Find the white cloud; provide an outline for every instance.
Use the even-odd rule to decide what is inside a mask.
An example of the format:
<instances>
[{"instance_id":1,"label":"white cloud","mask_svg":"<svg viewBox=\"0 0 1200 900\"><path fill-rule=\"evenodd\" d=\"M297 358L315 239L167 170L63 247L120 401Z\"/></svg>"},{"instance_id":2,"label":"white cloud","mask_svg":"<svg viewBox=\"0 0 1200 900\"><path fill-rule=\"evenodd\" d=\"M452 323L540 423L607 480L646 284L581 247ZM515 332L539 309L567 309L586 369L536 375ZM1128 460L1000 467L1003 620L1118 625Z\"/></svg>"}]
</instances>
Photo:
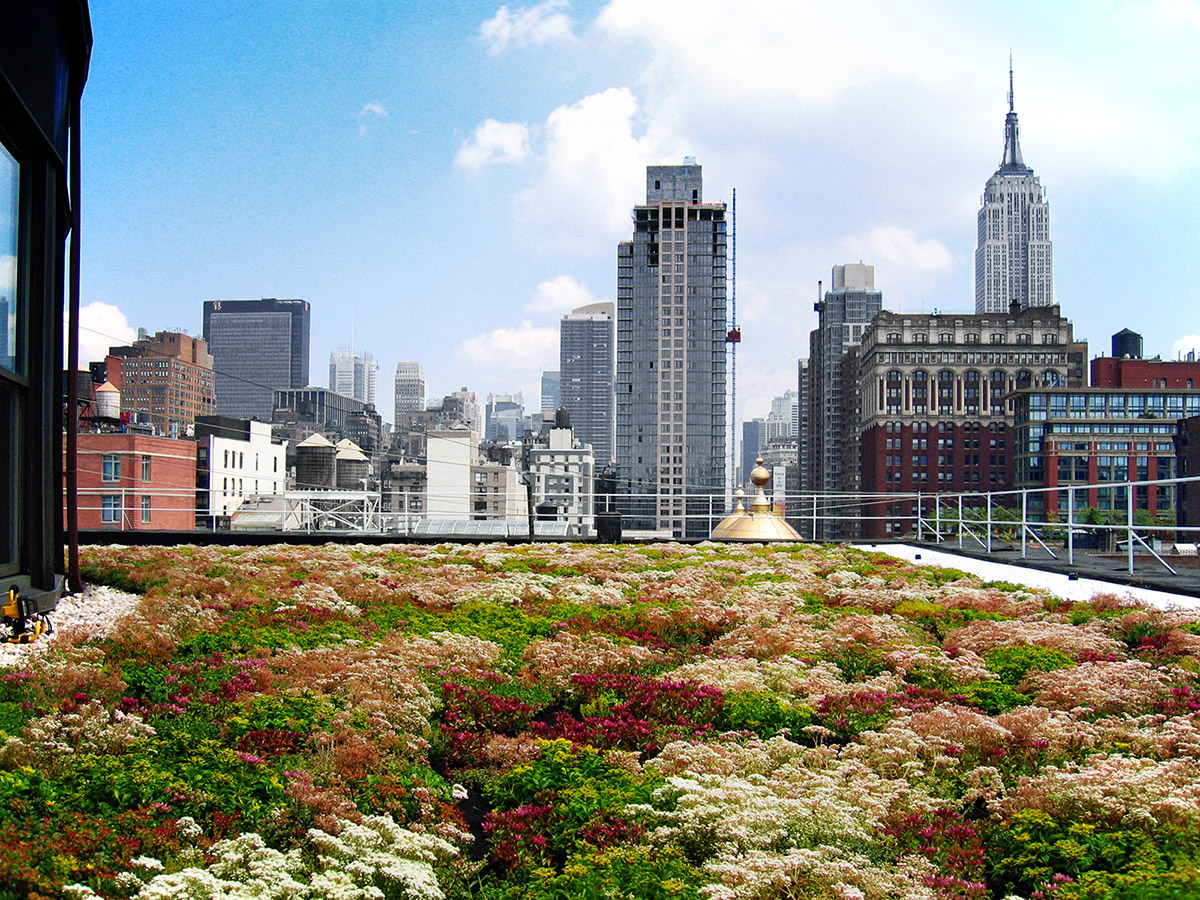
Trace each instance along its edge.
<instances>
[{"instance_id":1,"label":"white cloud","mask_svg":"<svg viewBox=\"0 0 1200 900\"><path fill-rule=\"evenodd\" d=\"M524 308L526 312L560 316L582 306L597 302L596 296L586 286L568 275L561 275L538 285L533 298Z\"/></svg>"},{"instance_id":2,"label":"white cloud","mask_svg":"<svg viewBox=\"0 0 1200 900\"><path fill-rule=\"evenodd\" d=\"M15 295L16 273L16 256L9 254L0 255L0 296L11 298Z\"/></svg>"},{"instance_id":3,"label":"white cloud","mask_svg":"<svg viewBox=\"0 0 1200 900\"><path fill-rule=\"evenodd\" d=\"M389 118L388 110L380 103L376 102L368 102L363 107L358 115L359 125L359 133L360 137L365 137L368 133L370 123L374 120L385 120Z\"/></svg>"},{"instance_id":4,"label":"white cloud","mask_svg":"<svg viewBox=\"0 0 1200 900\"><path fill-rule=\"evenodd\" d=\"M531 225L538 239L585 253L611 250L611 242L629 234L630 209L644 198L644 176L646 164L680 161L686 152L677 141L653 130L638 138L634 134L634 121L638 106L632 91L622 86L591 95L570 106L561 106L549 114L545 125L544 172L539 182L516 198L517 218Z\"/></svg>"},{"instance_id":5,"label":"white cloud","mask_svg":"<svg viewBox=\"0 0 1200 900\"><path fill-rule=\"evenodd\" d=\"M514 372L537 372L558 367L559 330L555 327L536 327L527 319L516 328L499 328L487 333L467 338L454 351L455 358L461 361L491 372L499 371Z\"/></svg>"},{"instance_id":6,"label":"white cloud","mask_svg":"<svg viewBox=\"0 0 1200 900\"><path fill-rule=\"evenodd\" d=\"M953 256L942 242L934 238L919 239L913 231L893 225L875 226L864 235L848 237L841 242L844 253L870 263L886 264L888 268L916 273L945 273L953 268Z\"/></svg>"},{"instance_id":7,"label":"white cloud","mask_svg":"<svg viewBox=\"0 0 1200 900\"><path fill-rule=\"evenodd\" d=\"M478 171L491 164L502 163L518 163L530 156L529 129L524 123L503 123L489 117L477 127L471 140L463 142L455 159L455 165L471 171Z\"/></svg>"},{"instance_id":8,"label":"white cloud","mask_svg":"<svg viewBox=\"0 0 1200 900\"><path fill-rule=\"evenodd\" d=\"M79 365L84 368L90 362L104 360L110 347L130 345L137 337L136 329L130 326L124 313L117 306L95 301L79 308ZM64 361L66 357L66 344L64 335Z\"/></svg>"},{"instance_id":9,"label":"white cloud","mask_svg":"<svg viewBox=\"0 0 1200 900\"><path fill-rule=\"evenodd\" d=\"M752 355L739 357L738 385L738 401L739 411L737 440L741 440L741 423L755 417L765 417L770 411L772 399L782 395L789 390L796 391L798 386L798 370L795 364L785 367L774 365L774 360L759 360Z\"/></svg>"},{"instance_id":10,"label":"white cloud","mask_svg":"<svg viewBox=\"0 0 1200 900\"><path fill-rule=\"evenodd\" d=\"M640 82L647 107L654 114L719 116L752 108L765 122L823 105L838 109L861 98L870 89L895 89L898 102L890 113L863 126L863 139L892 128L890 121L911 116L916 95L930 92L939 98L938 121L928 121L931 131L995 143L1003 120L1005 42L986 25L987 5L955 7L924 0L901 5L880 0L846 0L835 5L817 0L757 0L750 15L743 6L715 0L610 0L597 17L598 30L619 41L647 49ZM1200 103L1200 57L1195 52L1200 6L1192 0L1159 0L1152 2L1050 12L1030 20L1036 33L1022 38L1016 52L1017 106L1028 140L1025 155L1036 170L1105 171L1160 182L1200 165L1200 120L1178 114Z\"/></svg>"},{"instance_id":11,"label":"white cloud","mask_svg":"<svg viewBox=\"0 0 1200 900\"><path fill-rule=\"evenodd\" d=\"M1196 334L1183 337L1175 341L1173 346L1174 352L1177 357L1181 355L1185 356L1190 352L1194 352L1199 359L1200 357L1200 334Z\"/></svg>"},{"instance_id":12,"label":"white cloud","mask_svg":"<svg viewBox=\"0 0 1200 900\"><path fill-rule=\"evenodd\" d=\"M519 8L514 13L506 6L501 6L495 15L480 26L479 35L493 55L499 54L509 46L539 45L554 41L574 41L570 18L566 14L554 11L568 7L566 0L546 0L536 6Z\"/></svg>"},{"instance_id":13,"label":"white cloud","mask_svg":"<svg viewBox=\"0 0 1200 900\"><path fill-rule=\"evenodd\" d=\"M649 45L653 53L647 75L656 80L691 86L694 92L709 98L761 93L789 95L806 103L827 103L846 91L888 75L902 74L931 83L944 80L947 49L943 44L944 30L929 29L928 22L946 19L928 14L928 4L919 0L900 6L868 0L848 0L839 4L785 0L758 0L751 15L744 7L719 0L611 0L596 19L600 28L612 36Z\"/></svg>"}]
</instances>

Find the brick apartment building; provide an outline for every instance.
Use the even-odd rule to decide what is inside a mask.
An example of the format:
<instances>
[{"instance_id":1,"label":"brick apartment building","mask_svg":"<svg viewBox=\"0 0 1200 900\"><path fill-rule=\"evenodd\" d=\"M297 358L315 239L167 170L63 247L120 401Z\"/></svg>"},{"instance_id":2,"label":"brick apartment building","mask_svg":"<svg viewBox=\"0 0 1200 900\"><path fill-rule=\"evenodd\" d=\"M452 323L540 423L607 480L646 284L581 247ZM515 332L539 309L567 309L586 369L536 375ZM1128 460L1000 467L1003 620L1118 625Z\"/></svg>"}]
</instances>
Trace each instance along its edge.
<instances>
[{"instance_id":1,"label":"brick apartment building","mask_svg":"<svg viewBox=\"0 0 1200 900\"><path fill-rule=\"evenodd\" d=\"M116 432L112 433L82 433L78 435L78 514L80 530L193 530L195 526L196 470L196 442L134 433Z\"/></svg>"},{"instance_id":2,"label":"brick apartment building","mask_svg":"<svg viewBox=\"0 0 1200 900\"><path fill-rule=\"evenodd\" d=\"M182 333L159 331L151 338L140 339L131 346L110 348L106 364L106 377L121 393L121 410L135 420L151 424L158 433L174 436L190 434L196 417L213 415L215 408L213 359L204 341Z\"/></svg>"},{"instance_id":3,"label":"brick apartment building","mask_svg":"<svg viewBox=\"0 0 1200 900\"><path fill-rule=\"evenodd\" d=\"M857 443L858 464L843 469L855 482L842 487L864 495L860 512L862 537L885 537L913 530L917 508L916 493L992 492L1012 488L1014 478L1013 391L1025 387L1082 385L1087 344L1074 342L1072 326L1055 305L999 314L906 314L883 312L873 318L856 353L856 390L846 392L843 422L853 423L856 433L843 436L850 455Z\"/></svg>"}]
</instances>

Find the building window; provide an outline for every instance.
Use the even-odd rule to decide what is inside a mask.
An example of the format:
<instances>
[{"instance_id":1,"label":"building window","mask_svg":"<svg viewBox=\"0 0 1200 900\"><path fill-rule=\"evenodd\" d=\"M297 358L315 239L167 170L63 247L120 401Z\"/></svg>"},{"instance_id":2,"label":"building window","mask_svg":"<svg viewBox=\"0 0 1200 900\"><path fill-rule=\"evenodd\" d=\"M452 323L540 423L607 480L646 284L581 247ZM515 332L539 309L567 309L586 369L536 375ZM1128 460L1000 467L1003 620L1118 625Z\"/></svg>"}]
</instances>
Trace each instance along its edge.
<instances>
[{"instance_id":1,"label":"building window","mask_svg":"<svg viewBox=\"0 0 1200 900\"><path fill-rule=\"evenodd\" d=\"M929 343L929 337L928 333L919 332L913 334L913 339L914 343Z\"/></svg>"},{"instance_id":2,"label":"building window","mask_svg":"<svg viewBox=\"0 0 1200 900\"><path fill-rule=\"evenodd\" d=\"M102 523L120 523L121 499L119 495L103 495L101 498L101 519Z\"/></svg>"},{"instance_id":3,"label":"building window","mask_svg":"<svg viewBox=\"0 0 1200 900\"><path fill-rule=\"evenodd\" d=\"M151 455L143 454L141 458L141 467L142 471L141 478L143 482L149 482L151 479Z\"/></svg>"},{"instance_id":4,"label":"building window","mask_svg":"<svg viewBox=\"0 0 1200 900\"><path fill-rule=\"evenodd\" d=\"M1006 343L1006 337L1004 333L990 333L990 344L1002 344Z\"/></svg>"},{"instance_id":5,"label":"building window","mask_svg":"<svg viewBox=\"0 0 1200 900\"><path fill-rule=\"evenodd\" d=\"M902 339L902 335L899 333L887 333L886 338L886 342L890 344L896 344L901 343Z\"/></svg>"},{"instance_id":6,"label":"building window","mask_svg":"<svg viewBox=\"0 0 1200 900\"><path fill-rule=\"evenodd\" d=\"M20 174L17 162L4 145L0 143L0 259L14 261L7 271L0 271L0 331L3 337L0 341L0 367L19 374L24 368L24 353L17 353L20 348L17 324L21 317L19 305L21 298L16 289L16 285L8 280L16 273L15 262L18 256L19 209L19 192Z\"/></svg>"},{"instance_id":7,"label":"building window","mask_svg":"<svg viewBox=\"0 0 1200 900\"><path fill-rule=\"evenodd\" d=\"M1042 343L1047 345L1058 344L1058 336L1052 333L1048 333L1043 335L1042 339Z\"/></svg>"},{"instance_id":8,"label":"building window","mask_svg":"<svg viewBox=\"0 0 1200 900\"><path fill-rule=\"evenodd\" d=\"M943 333L939 333L938 340L939 344L948 344L953 343L953 333L941 332Z\"/></svg>"},{"instance_id":9,"label":"building window","mask_svg":"<svg viewBox=\"0 0 1200 900\"><path fill-rule=\"evenodd\" d=\"M141 523L151 523L151 498L148 494L141 497Z\"/></svg>"},{"instance_id":10,"label":"building window","mask_svg":"<svg viewBox=\"0 0 1200 900\"><path fill-rule=\"evenodd\" d=\"M980 344L980 335L977 333L967 333L965 336L965 343L970 344Z\"/></svg>"},{"instance_id":11,"label":"building window","mask_svg":"<svg viewBox=\"0 0 1200 900\"><path fill-rule=\"evenodd\" d=\"M104 482L116 482L120 480L121 475L120 456L117 454L104 454L102 458L102 476L101 480Z\"/></svg>"},{"instance_id":12,"label":"building window","mask_svg":"<svg viewBox=\"0 0 1200 900\"><path fill-rule=\"evenodd\" d=\"M1018 344L1027 345L1032 343L1032 335L1027 333L1018 333L1016 337L1016 343Z\"/></svg>"}]
</instances>

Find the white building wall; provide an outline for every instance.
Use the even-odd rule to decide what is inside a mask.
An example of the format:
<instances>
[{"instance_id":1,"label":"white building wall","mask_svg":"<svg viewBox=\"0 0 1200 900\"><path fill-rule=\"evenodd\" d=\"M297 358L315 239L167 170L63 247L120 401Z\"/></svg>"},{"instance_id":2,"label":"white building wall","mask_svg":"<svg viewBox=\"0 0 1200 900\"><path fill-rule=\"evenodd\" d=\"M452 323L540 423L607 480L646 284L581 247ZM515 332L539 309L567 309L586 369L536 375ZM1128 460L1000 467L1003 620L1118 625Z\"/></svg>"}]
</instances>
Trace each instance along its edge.
<instances>
[{"instance_id":1,"label":"white building wall","mask_svg":"<svg viewBox=\"0 0 1200 900\"><path fill-rule=\"evenodd\" d=\"M594 533L594 456L590 445L576 446L571 428L555 429L550 430L549 447L531 448L529 456L530 475L533 480L534 504L550 502L559 506L559 518L572 526L578 536L587 537Z\"/></svg>"},{"instance_id":2,"label":"white building wall","mask_svg":"<svg viewBox=\"0 0 1200 900\"><path fill-rule=\"evenodd\" d=\"M283 493L287 488L286 443L272 443L270 424L251 420L249 441L213 436L205 438L201 443L207 443L209 463L209 507L201 513L208 516L228 516L238 509L246 497L254 495L271 495Z\"/></svg>"},{"instance_id":3,"label":"white building wall","mask_svg":"<svg viewBox=\"0 0 1200 900\"><path fill-rule=\"evenodd\" d=\"M430 431L426 437L427 483L426 516L431 519L470 519L470 484L472 465L477 456L477 439L473 433L464 429L442 431Z\"/></svg>"}]
</instances>

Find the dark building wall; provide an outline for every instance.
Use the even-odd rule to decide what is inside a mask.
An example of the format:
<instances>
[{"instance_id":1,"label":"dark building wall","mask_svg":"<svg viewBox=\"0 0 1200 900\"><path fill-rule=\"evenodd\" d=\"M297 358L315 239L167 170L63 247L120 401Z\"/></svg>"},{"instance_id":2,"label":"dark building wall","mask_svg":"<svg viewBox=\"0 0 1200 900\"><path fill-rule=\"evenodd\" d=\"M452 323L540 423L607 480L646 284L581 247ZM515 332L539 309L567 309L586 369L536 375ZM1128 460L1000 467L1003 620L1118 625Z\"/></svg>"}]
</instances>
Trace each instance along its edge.
<instances>
[{"instance_id":1,"label":"dark building wall","mask_svg":"<svg viewBox=\"0 0 1200 900\"><path fill-rule=\"evenodd\" d=\"M0 478L5 483L0 504L0 576L27 592L55 594L63 573L62 488L63 417L62 390L63 303L67 280L65 253L72 205L67 179L70 127L87 75L92 39L87 2L46 1L7 3L0 18L0 256L14 255L17 259L15 284L0 286L5 308L1 328L5 335L0 373Z\"/></svg>"},{"instance_id":2,"label":"dark building wall","mask_svg":"<svg viewBox=\"0 0 1200 900\"><path fill-rule=\"evenodd\" d=\"M750 472L755 467L757 458L763 449L765 423L761 418L743 422L742 441L742 454L740 476L740 483L743 488L748 490L750 486Z\"/></svg>"},{"instance_id":3,"label":"dark building wall","mask_svg":"<svg viewBox=\"0 0 1200 900\"><path fill-rule=\"evenodd\" d=\"M217 414L270 422L272 414L273 391L302 388L308 385L309 354L310 304L304 300L267 298L260 300L205 300L203 307L203 334L213 358Z\"/></svg>"},{"instance_id":4,"label":"dark building wall","mask_svg":"<svg viewBox=\"0 0 1200 900\"><path fill-rule=\"evenodd\" d=\"M1200 476L1200 416L1193 416L1178 421L1176 435L1174 440L1178 477L1184 478ZM1200 483L1180 483L1177 488L1177 497L1176 520L1180 527L1200 527ZM1195 542L1200 539L1200 535L1192 533L1180 535L1180 540Z\"/></svg>"}]
</instances>

